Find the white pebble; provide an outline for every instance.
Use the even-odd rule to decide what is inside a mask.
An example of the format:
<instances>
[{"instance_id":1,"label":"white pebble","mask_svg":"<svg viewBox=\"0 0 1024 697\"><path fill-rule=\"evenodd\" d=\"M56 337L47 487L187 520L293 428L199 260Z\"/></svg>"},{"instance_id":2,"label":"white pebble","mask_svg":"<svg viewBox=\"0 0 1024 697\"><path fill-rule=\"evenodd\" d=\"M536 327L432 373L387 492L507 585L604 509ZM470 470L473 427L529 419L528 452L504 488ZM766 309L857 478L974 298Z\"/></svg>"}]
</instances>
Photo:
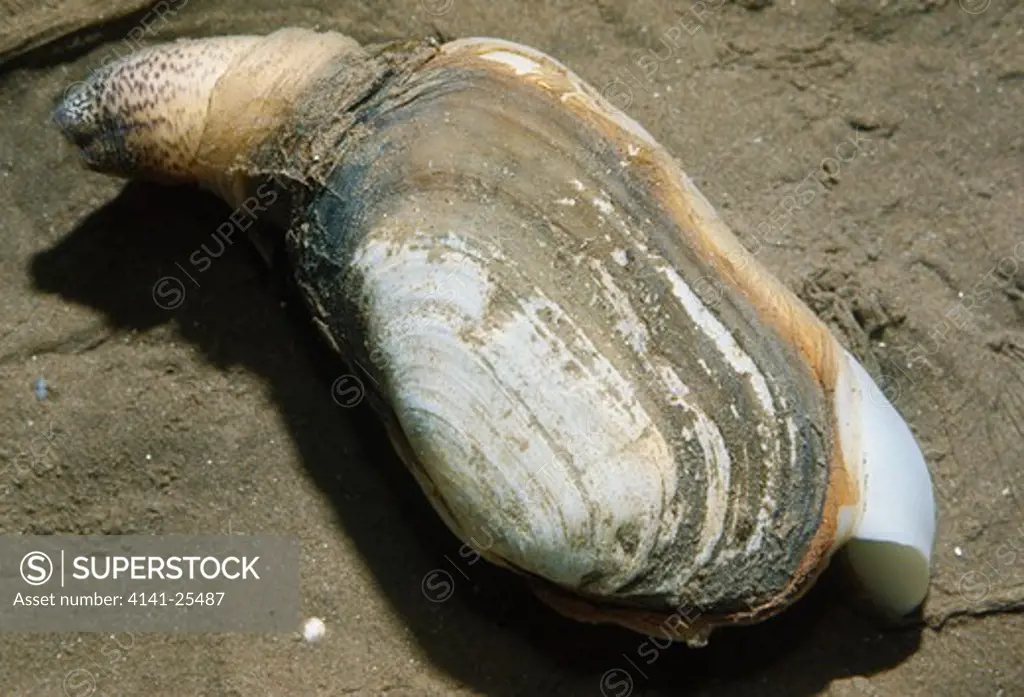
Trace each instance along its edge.
<instances>
[{"instance_id":1,"label":"white pebble","mask_svg":"<svg viewBox=\"0 0 1024 697\"><path fill-rule=\"evenodd\" d=\"M954 552L955 556L959 557L963 557L963 552L961 548L962 547L957 546L954 548Z\"/></svg>"},{"instance_id":2,"label":"white pebble","mask_svg":"<svg viewBox=\"0 0 1024 697\"><path fill-rule=\"evenodd\" d=\"M324 622L319 618L313 617L305 621L303 628L303 637L308 642L315 642L322 638L326 632L326 627Z\"/></svg>"}]
</instances>

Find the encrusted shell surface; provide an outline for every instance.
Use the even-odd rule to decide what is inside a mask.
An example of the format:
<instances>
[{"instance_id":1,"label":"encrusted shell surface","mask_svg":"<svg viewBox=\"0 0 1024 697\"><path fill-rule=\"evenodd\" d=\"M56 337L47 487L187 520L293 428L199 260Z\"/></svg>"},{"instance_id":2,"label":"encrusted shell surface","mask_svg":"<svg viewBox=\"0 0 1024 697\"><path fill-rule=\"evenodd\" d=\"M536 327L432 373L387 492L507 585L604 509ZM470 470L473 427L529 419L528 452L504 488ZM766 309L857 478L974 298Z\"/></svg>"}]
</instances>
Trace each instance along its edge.
<instances>
[{"instance_id":1,"label":"encrusted shell surface","mask_svg":"<svg viewBox=\"0 0 1024 697\"><path fill-rule=\"evenodd\" d=\"M494 40L457 41L368 111L293 246L303 284L336 341L371 377L392 416L392 427L415 474L450 527L489 557L596 602L665 612L688 604L714 617L768 614L803 591L833 547L840 505L856 505L854 489L837 457L830 391L836 346L781 284L763 282L750 258L655 140L556 62L524 47Z\"/></svg>"}]
</instances>

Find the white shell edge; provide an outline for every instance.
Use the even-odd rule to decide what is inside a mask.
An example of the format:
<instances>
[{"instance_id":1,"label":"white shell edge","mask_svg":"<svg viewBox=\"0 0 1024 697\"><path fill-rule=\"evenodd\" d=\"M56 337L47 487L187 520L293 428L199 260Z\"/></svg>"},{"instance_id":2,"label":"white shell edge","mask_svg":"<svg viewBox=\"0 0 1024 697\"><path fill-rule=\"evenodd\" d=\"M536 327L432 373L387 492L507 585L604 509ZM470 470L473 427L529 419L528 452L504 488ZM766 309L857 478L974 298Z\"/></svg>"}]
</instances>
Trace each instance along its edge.
<instances>
[{"instance_id":1,"label":"white shell edge","mask_svg":"<svg viewBox=\"0 0 1024 697\"><path fill-rule=\"evenodd\" d=\"M880 606L901 615L909 613L922 603L927 595L936 524L935 506L931 478L923 455L906 423L856 359L843 349L844 360L840 367L835 400L840 424L840 442L846 462L859 467L858 477L861 490L860 507L852 521L852 527L842 535L848 560L865 589Z\"/></svg>"}]
</instances>

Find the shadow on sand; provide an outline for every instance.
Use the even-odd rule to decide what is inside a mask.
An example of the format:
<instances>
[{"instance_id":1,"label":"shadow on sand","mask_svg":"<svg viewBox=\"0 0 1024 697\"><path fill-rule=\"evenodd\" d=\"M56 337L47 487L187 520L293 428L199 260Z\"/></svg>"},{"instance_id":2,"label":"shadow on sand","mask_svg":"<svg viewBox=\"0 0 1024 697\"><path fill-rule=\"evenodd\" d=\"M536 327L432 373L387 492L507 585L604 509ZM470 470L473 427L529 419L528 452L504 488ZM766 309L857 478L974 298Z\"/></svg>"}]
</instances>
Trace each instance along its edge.
<instances>
[{"instance_id":1,"label":"shadow on sand","mask_svg":"<svg viewBox=\"0 0 1024 697\"><path fill-rule=\"evenodd\" d=\"M268 271L242 234L203 274L188 265L189 255L204 243L217 252L211 234L231 212L211 197L191 189L129 184L115 200L92 214L57 245L34 258L31 271L37 289L101 311L117 330L146 330L169 322L216 367L242 366L268 383L309 475L333 504L338 523L359 549L379 585L434 664L480 692L509 697L526 694L582 694L621 697L634 693L696 694L706 690L718 695L762 694L796 696L818 694L832 679L874 673L893 667L913 652L920 641L918 629L886 630L852 603L842 575L830 571L809 596L778 618L758 626L716 633L706 649L659 648L641 636L613 628L584 626L562 619L535 599L515 576L458 554L461 544L445 529L394 454L367 406L343 410L330 399L332 380L348 371L318 338L280 272ZM170 312L152 301L153 284L165 275L179 278L185 302ZM444 604L426 600L420 584L433 567L446 573L431 578L434 593L454 592ZM199 287L189 281L177 264L189 269ZM358 458L338 458L341 452L362 453Z\"/></svg>"}]
</instances>

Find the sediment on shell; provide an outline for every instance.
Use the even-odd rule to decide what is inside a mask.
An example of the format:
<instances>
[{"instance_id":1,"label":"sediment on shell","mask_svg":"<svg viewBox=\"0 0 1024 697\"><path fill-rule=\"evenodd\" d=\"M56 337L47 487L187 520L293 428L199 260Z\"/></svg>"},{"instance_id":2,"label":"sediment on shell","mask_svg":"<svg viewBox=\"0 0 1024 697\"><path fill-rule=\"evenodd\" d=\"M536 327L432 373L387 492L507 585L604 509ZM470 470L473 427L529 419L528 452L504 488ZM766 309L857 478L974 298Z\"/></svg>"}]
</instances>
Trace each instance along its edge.
<instances>
[{"instance_id":1,"label":"sediment on shell","mask_svg":"<svg viewBox=\"0 0 1024 697\"><path fill-rule=\"evenodd\" d=\"M359 139L363 121L387 101L401 99L402 87L414 72L438 53L438 46L433 40L397 42L366 46L359 52L342 54L321 69L317 78L311 81L289 115L260 148L249 156L244 168L247 174L254 179L272 179L295 194L298 208L313 192L331 194L328 184L330 175L344 160L354 141Z\"/></svg>"}]
</instances>

